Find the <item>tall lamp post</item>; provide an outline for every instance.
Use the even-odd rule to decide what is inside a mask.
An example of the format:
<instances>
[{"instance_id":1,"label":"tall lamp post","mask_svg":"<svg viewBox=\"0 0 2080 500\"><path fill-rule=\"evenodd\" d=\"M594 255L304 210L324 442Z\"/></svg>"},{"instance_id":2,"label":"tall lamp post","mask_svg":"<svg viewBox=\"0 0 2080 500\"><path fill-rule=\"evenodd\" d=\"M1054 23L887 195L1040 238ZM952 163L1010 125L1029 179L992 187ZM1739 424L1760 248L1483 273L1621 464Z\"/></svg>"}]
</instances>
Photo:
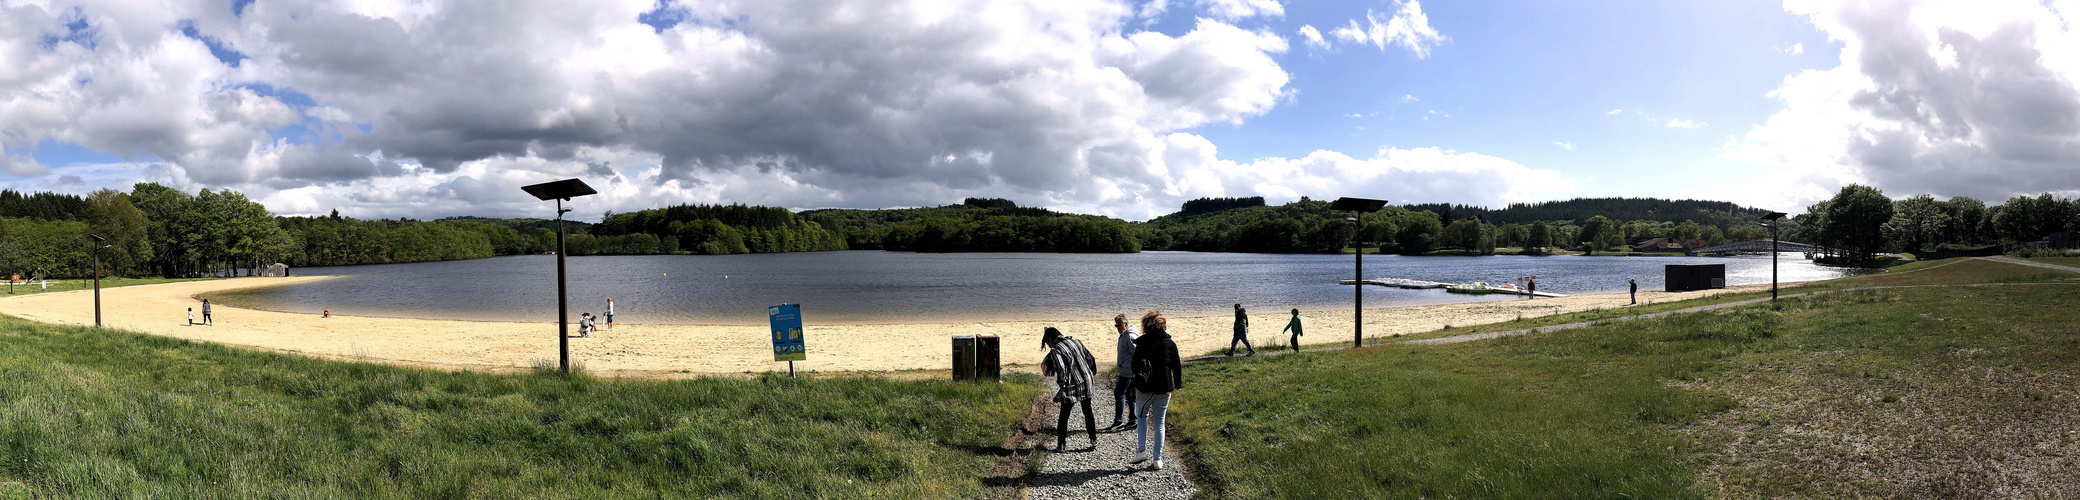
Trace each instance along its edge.
<instances>
[{"instance_id":1,"label":"tall lamp post","mask_svg":"<svg viewBox=\"0 0 2080 500\"><path fill-rule=\"evenodd\" d=\"M93 251L94 263L94 301L96 325L97 328L102 326L102 316L100 291L101 265L99 258L99 252L110 247L106 242L106 238L90 233L87 235L94 239L96 247Z\"/></svg>"},{"instance_id":2,"label":"tall lamp post","mask_svg":"<svg viewBox=\"0 0 2080 500\"><path fill-rule=\"evenodd\" d=\"M1778 232L1780 223L1775 222L1784 218L1787 214L1780 212L1770 212L1761 218L1765 221L1770 221L1762 225L1770 229L1772 241L1772 301L1776 301L1778 297L1778 271L1777 267L1778 255L1778 245L1779 237Z\"/></svg>"},{"instance_id":3,"label":"tall lamp post","mask_svg":"<svg viewBox=\"0 0 2080 500\"><path fill-rule=\"evenodd\" d=\"M557 244L557 273L559 352L559 367L562 372L569 373L567 296L565 259L566 253L563 214L573 210L564 208L562 203L574 197L596 194L598 192L578 179L563 180L521 187L524 191L544 201L556 200Z\"/></svg>"},{"instance_id":4,"label":"tall lamp post","mask_svg":"<svg viewBox=\"0 0 2080 500\"><path fill-rule=\"evenodd\" d=\"M1355 238L1356 272L1354 276L1354 347L1362 347L1362 292L1365 285L1362 270L1362 257L1364 245L1362 234L1362 226L1358 226L1360 234ZM1331 210L1355 212L1354 215L1379 211L1388 203L1384 200L1346 197L1342 197L1331 203ZM1345 219L1355 223L1360 220L1355 217L1349 217Z\"/></svg>"}]
</instances>

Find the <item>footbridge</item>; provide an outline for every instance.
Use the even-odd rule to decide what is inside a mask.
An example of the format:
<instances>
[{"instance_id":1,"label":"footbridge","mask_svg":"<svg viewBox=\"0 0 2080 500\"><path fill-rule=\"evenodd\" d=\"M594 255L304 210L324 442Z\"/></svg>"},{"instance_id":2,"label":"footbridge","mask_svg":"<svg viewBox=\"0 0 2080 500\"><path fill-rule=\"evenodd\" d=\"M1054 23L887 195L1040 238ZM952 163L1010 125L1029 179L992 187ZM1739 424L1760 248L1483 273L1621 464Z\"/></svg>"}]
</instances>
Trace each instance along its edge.
<instances>
[{"instance_id":1,"label":"footbridge","mask_svg":"<svg viewBox=\"0 0 2080 500\"><path fill-rule=\"evenodd\" d=\"M1689 252L1695 254L1724 253L1769 253L1772 248L1772 240L1750 240L1694 249ZM1821 252L1823 248L1808 244L1788 241L1776 241L1776 249L1782 252L1815 253Z\"/></svg>"}]
</instances>

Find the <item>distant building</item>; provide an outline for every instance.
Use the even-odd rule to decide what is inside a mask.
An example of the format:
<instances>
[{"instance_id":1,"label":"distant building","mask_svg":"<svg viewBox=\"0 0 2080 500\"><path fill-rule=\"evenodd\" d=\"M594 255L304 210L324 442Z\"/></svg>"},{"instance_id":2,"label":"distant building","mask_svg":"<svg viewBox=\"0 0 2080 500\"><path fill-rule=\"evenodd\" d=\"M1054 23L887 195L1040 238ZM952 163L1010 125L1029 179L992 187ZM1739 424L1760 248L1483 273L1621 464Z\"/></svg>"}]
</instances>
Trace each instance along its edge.
<instances>
[{"instance_id":1,"label":"distant building","mask_svg":"<svg viewBox=\"0 0 2080 500\"><path fill-rule=\"evenodd\" d=\"M2080 233L2070 232L2056 232L2047 236L2046 239L2049 248L2060 249L2069 249L2080 248Z\"/></svg>"},{"instance_id":2,"label":"distant building","mask_svg":"<svg viewBox=\"0 0 2080 500\"><path fill-rule=\"evenodd\" d=\"M275 263L266 267L263 276L270 277L285 277L289 275L289 266L282 263Z\"/></svg>"}]
</instances>

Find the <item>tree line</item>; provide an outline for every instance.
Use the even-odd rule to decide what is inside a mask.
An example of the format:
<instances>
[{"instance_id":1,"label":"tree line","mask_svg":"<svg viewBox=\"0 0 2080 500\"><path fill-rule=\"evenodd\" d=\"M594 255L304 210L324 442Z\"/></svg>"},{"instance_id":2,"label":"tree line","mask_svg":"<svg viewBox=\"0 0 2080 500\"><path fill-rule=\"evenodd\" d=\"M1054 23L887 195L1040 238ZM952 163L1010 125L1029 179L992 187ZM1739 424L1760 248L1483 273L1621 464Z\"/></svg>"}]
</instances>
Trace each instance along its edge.
<instances>
[{"instance_id":1,"label":"tree line","mask_svg":"<svg viewBox=\"0 0 2080 500\"><path fill-rule=\"evenodd\" d=\"M1545 253L1557 248L1576 248L1592 253L1626 249L1629 242L1647 238L1669 238L1715 245L1731 241L1767 238L1768 232L1760 224L1760 216L1768 212L1725 203L1644 199L1587 199L1545 204L1519 204L1500 210L1444 204L1389 206L1361 215L1329 210L1329 203L1305 197L1298 201L1277 207L1247 204L1210 211L1188 209L1144 222L1143 248L1161 250L1280 253L1337 253L1356 247L1356 241L1385 253L1420 255L1438 252L1481 255L1494 253L1499 248L1516 248L1525 253ZM1555 214L1579 215L1583 207L1623 207L1627 213L1654 214L1662 219L1623 220L1599 214L1549 220L1531 218ZM1187 207L1221 206L1234 199L1204 199L1186 203Z\"/></svg>"},{"instance_id":2,"label":"tree line","mask_svg":"<svg viewBox=\"0 0 2080 500\"><path fill-rule=\"evenodd\" d=\"M1799 237L1828 249L1824 258L1848 262L1869 261L1881 252L1893 251L1915 253L1982 249L1994 246L2016 249L2028 243L2043 240L2052 233L2080 231L2080 200L2058 198L2049 193L2032 196L2016 196L1990 208L1982 200L1961 196L1939 201L1928 194L1893 200L1874 187L1853 184L1842 188L1831 198L1809 206L1797 219Z\"/></svg>"},{"instance_id":3,"label":"tree line","mask_svg":"<svg viewBox=\"0 0 2080 500\"><path fill-rule=\"evenodd\" d=\"M1141 251L1141 240L1133 224L1114 218L1092 215L1067 214L1039 208L1021 207L1010 200L995 198L968 198L960 204L936 207L873 210L833 209L805 211L802 216L838 231L849 248L925 252L1046 252L1069 253L1128 253Z\"/></svg>"}]
</instances>

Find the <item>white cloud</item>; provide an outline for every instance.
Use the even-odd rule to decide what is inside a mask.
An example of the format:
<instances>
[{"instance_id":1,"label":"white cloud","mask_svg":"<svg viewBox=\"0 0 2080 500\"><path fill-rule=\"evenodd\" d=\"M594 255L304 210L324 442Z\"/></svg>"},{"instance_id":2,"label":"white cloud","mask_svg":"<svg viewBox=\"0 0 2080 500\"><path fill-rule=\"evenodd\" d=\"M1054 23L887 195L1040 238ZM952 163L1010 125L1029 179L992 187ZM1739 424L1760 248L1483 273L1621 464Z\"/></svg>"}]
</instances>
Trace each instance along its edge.
<instances>
[{"instance_id":1,"label":"white cloud","mask_svg":"<svg viewBox=\"0 0 2080 500\"><path fill-rule=\"evenodd\" d=\"M1577 147L1569 142L1563 141L1555 141L1550 143L1561 148L1568 151L1574 151Z\"/></svg>"},{"instance_id":2,"label":"white cloud","mask_svg":"<svg viewBox=\"0 0 2080 500\"><path fill-rule=\"evenodd\" d=\"M1617 109L1613 109L1603 114L1607 115L1615 115L1620 113L1624 110L1621 108Z\"/></svg>"},{"instance_id":3,"label":"white cloud","mask_svg":"<svg viewBox=\"0 0 2080 500\"><path fill-rule=\"evenodd\" d=\"M1707 124L1686 119L1672 119L1664 125L1669 128L1674 128L1693 129L1707 127Z\"/></svg>"},{"instance_id":4,"label":"white cloud","mask_svg":"<svg viewBox=\"0 0 2080 500\"><path fill-rule=\"evenodd\" d=\"M1179 190L1158 152L1173 131L1260 116L1291 97L1288 74L1273 57L1290 48L1281 36L1209 18L1176 35L1134 29L1138 16L1161 11L1161 1L1135 7L1106 0L858 2L836 16L822 0L629 0L582 2L469 0L368 5L351 2L268 1L250 4L238 15L215 3L120 4L57 1L0 6L0 167L16 175L50 175L26 154L48 139L151 161L132 175L185 188L237 188L293 214L305 208L375 215L510 214L538 209L516 194L520 183L574 175L600 176L619 198L591 203L636 208L696 200L753 202L795 207L936 205L967 196L1002 196L1037 205L1131 214L1173 209L1178 200L1152 194ZM1200 2L1219 16L1283 16L1278 2ZM309 133L293 142L275 134L292 124ZM243 56L220 61L203 39ZM90 35L68 31L83 19ZM651 27L637 20L681 19ZM182 34L183 19L200 37Z\"/></svg>"},{"instance_id":5,"label":"white cloud","mask_svg":"<svg viewBox=\"0 0 2080 500\"><path fill-rule=\"evenodd\" d=\"M1492 206L1557 198L1573 193L1577 181L1554 171L1535 169L1495 156L1430 148L1382 148L1369 160L1329 151L1316 151L1302 158L1267 158L1245 163L1216 159L1213 145L1201 137L1182 133L1165 136L1162 154L1166 165L1185 180L1166 194L1179 201L1196 197L1262 195L1277 204L1303 196L1326 197L1353 196L1422 202L1454 200L1458 203Z\"/></svg>"},{"instance_id":6,"label":"white cloud","mask_svg":"<svg viewBox=\"0 0 2080 500\"><path fill-rule=\"evenodd\" d=\"M1348 25L1333 29L1330 34L1336 38L1349 42L1370 44L1383 51L1390 45L1403 47L1416 55L1419 59L1428 57L1431 47L1450 39L1430 26L1417 1L1410 0L1398 4L1396 11L1390 16L1367 9L1366 25L1361 26L1357 20L1351 20Z\"/></svg>"},{"instance_id":7,"label":"white cloud","mask_svg":"<svg viewBox=\"0 0 2080 500\"><path fill-rule=\"evenodd\" d=\"M1328 41L1324 39L1322 34L1314 27L1310 25L1303 25L1298 31L1308 46L1324 49L1329 49L1330 45Z\"/></svg>"},{"instance_id":8,"label":"white cloud","mask_svg":"<svg viewBox=\"0 0 2080 500\"><path fill-rule=\"evenodd\" d=\"M1422 100L1411 94L1406 94L1402 97L1401 102L1406 103L1412 103L1419 102Z\"/></svg>"},{"instance_id":9,"label":"white cloud","mask_svg":"<svg viewBox=\"0 0 2080 500\"><path fill-rule=\"evenodd\" d=\"M1792 43L1794 44L1784 45L1781 44L1774 48L1780 52L1792 55L1799 55L1803 53L1804 49L1802 43Z\"/></svg>"},{"instance_id":10,"label":"white cloud","mask_svg":"<svg viewBox=\"0 0 2080 500\"><path fill-rule=\"evenodd\" d=\"M1233 21L1257 16L1274 17L1280 17L1284 15L1283 7L1275 0L1196 0L1195 4L1203 8L1212 16L1226 20Z\"/></svg>"},{"instance_id":11,"label":"white cloud","mask_svg":"<svg viewBox=\"0 0 2080 500\"><path fill-rule=\"evenodd\" d=\"M1968 2L1906 1L1879 3L1793 0L1785 8L1806 18L1843 46L1837 67L1789 75L1771 95L1784 108L1747 132L1743 142L1725 157L1775 168L1748 190L1758 193L1784 193L1786 205L1801 205L1826 196L1845 183L1864 182L1899 196L1922 193L2001 200L2013 195L2080 189L2080 92L2073 83L2080 80L2080 8L2068 1L2053 7L2030 0L1993 0Z\"/></svg>"}]
</instances>

